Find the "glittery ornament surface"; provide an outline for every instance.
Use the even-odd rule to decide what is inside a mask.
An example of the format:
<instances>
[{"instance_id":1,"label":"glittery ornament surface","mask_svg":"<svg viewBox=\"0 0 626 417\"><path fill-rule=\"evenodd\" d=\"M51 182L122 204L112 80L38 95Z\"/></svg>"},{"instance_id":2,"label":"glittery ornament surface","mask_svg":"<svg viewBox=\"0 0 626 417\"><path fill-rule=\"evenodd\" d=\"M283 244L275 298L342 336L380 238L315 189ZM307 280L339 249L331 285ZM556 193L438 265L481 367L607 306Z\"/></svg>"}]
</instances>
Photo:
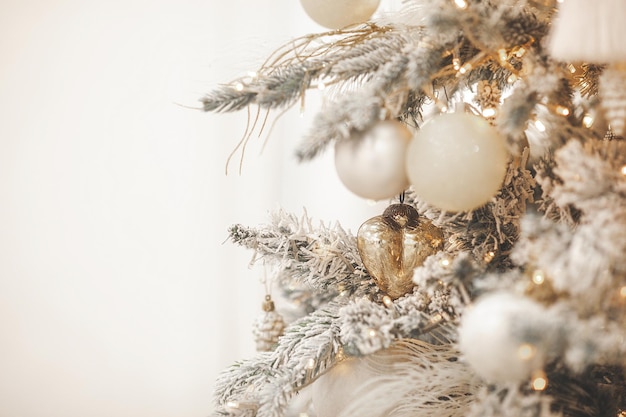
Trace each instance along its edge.
<instances>
[{"instance_id":1,"label":"glittery ornament surface","mask_svg":"<svg viewBox=\"0 0 626 417\"><path fill-rule=\"evenodd\" d=\"M442 231L425 219L421 219L414 207L404 204L394 204L385 210L384 215L374 217L365 222L360 228L357 235L357 247L364 265L381 290L395 300L411 291L414 285L412 281L413 269L421 265L427 257L442 249L444 240Z\"/></svg>"}]
</instances>

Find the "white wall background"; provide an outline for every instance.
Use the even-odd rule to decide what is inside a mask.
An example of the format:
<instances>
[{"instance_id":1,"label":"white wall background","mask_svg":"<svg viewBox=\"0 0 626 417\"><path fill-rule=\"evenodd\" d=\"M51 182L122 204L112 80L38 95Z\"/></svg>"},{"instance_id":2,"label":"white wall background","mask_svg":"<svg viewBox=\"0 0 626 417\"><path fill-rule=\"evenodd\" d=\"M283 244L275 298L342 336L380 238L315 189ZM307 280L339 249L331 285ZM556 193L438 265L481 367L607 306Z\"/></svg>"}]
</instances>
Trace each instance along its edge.
<instances>
[{"instance_id":1,"label":"white wall background","mask_svg":"<svg viewBox=\"0 0 626 417\"><path fill-rule=\"evenodd\" d=\"M316 111L312 103L302 119L295 111L278 124L263 155L259 156L261 139L254 139L245 157L242 176L236 174L237 160L229 176L224 175L224 162L244 130L246 114L210 115L178 105L197 106L199 97L212 87L254 69L271 50L295 36L321 30L307 19L295 0L107 0L5 0L0 3L0 417L115 417L205 416L211 413L211 387L218 372L233 361L254 354L250 329L263 297L258 272L247 269L251 253L224 242L228 225L239 222L254 226L267 220L267 212L280 205L299 214L304 206L315 219L341 222L354 231L370 214L381 211L350 195L337 181L330 156L298 167L291 156L294 145Z\"/></svg>"}]
</instances>

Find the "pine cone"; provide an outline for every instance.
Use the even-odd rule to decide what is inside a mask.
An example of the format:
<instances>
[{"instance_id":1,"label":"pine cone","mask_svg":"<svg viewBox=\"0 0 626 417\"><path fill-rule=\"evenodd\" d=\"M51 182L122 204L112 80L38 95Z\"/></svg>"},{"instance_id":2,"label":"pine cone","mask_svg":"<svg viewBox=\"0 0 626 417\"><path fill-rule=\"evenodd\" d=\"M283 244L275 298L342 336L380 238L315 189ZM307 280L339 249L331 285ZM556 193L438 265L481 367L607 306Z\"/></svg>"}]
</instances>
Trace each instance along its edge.
<instances>
[{"instance_id":1,"label":"pine cone","mask_svg":"<svg viewBox=\"0 0 626 417\"><path fill-rule=\"evenodd\" d=\"M480 80L477 85L477 93L474 100L480 107L483 111L486 109L496 109L499 107L501 98L501 91L496 82L492 82L484 80ZM495 111L494 114L487 118L493 118L495 115Z\"/></svg>"},{"instance_id":2,"label":"pine cone","mask_svg":"<svg viewBox=\"0 0 626 417\"><path fill-rule=\"evenodd\" d=\"M282 335L285 327L285 323L283 317L275 311L267 311L257 318L253 330L253 334L255 338L257 351L261 352L273 350L278 342L278 338Z\"/></svg>"}]
</instances>

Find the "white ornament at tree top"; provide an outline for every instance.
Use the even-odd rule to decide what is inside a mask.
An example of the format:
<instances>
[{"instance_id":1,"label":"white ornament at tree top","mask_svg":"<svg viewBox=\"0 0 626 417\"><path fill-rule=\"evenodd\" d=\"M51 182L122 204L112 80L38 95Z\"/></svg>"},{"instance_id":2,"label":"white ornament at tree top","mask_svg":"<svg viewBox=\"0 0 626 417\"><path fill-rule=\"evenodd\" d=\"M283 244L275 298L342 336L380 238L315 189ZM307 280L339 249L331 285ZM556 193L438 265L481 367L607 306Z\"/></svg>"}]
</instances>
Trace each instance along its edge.
<instances>
[{"instance_id":1,"label":"white ornament at tree top","mask_svg":"<svg viewBox=\"0 0 626 417\"><path fill-rule=\"evenodd\" d=\"M497 130L481 117L461 112L457 113L439 115L428 122L418 131L408 149L406 166L409 178L414 190L420 199L444 210L456 212L475 209L490 201L499 190L506 172L508 156L503 139Z\"/></svg>"},{"instance_id":2,"label":"white ornament at tree top","mask_svg":"<svg viewBox=\"0 0 626 417\"><path fill-rule=\"evenodd\" d=\"M380 0L300 0L303 7L307 14L317 23L325 27L332 29L340 29L353 24L363 23L371 17L378 7Z\"/></svg>"},{"instance_id":3,"label":"white ornament at tree top","mask_svg":"<svg viewBox=\"0 0 626 417\"><path fill-rule=\"evenodd\" d=\"M344 185L351 191L361 197L373 200L379 200L392 198L403 192L409 185L405 164L407 148L412 138L412 133L405 125L399 122L390 120L377 123L374 127L361 135L337 142L335 148L335 165L338 176Z\"/></svg>"},{"instance_id":4,"label":"white ornament at tree top","mask_svg":"<svg viewBox=\"0 0 626 417\"><path fill-rule=\"evenodd\" d=\"M482 377L488 381L502 383L513 382L517 383L526 380L536 371L541 370L546 360L547 352L553 348L550 334L541 320L548 314L543 306L526 297L504 292L487 295L479 298L475 305L465 311L459 329L459 346L465 361Z\"/></svg>"}]
</instances>

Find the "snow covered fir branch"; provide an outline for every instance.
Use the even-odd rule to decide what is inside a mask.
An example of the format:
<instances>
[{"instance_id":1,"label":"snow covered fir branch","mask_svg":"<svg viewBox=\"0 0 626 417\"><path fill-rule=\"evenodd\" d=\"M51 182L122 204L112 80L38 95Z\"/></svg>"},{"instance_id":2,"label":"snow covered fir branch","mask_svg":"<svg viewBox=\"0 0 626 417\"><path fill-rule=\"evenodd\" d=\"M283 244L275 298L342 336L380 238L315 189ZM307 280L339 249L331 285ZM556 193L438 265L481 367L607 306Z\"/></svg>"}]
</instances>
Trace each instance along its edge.
<instances>
[{"instance_id":1,"label":"snow covered fir branch","mask_svg":"<svg viewBox=\"0 0 626 417\"><path fill-rule=\"evenodd\" d=\"M626 124L626 47L621 19L626 15L626 3L616 0L405 0L400 10L373 16L378 0L300 1L307 14L331 31L303 36L276 50L256 72L219 87L202 98L204 111L256 111L243 137L258 128L259 114L280 111L303 101L311 88L325 91L328 101L294 152L301 161L313 159L333 146L337 176L349 191L365 199L391 201L383 214L364 220L356 235L338 225L316 224L305 214L301 217L278 210L265 226L231 226L229 240L253 251L253 260L270 266L280 299L267 298L255 332L260 353L227 369L216 383L216 415L254 417L311 416L315 417L494 416L626 416L626 146L623 135ZM281 311L281 303L298 306L288 314Z\"/></svg>"}]
</instances>

